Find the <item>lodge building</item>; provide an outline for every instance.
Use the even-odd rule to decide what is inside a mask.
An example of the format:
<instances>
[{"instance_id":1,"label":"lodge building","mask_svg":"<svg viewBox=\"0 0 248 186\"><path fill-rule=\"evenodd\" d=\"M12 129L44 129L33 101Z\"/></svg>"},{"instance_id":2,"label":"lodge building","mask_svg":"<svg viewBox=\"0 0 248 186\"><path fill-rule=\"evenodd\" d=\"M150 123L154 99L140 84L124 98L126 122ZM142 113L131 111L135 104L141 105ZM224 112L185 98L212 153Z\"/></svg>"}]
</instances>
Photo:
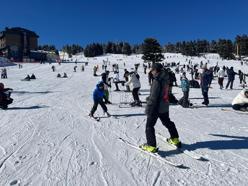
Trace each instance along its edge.
<instances>
[{"instance_id":1,"label":"lodge building","mask_svg":"<svg viewBox=\"0 0 248 186\"><path fill-rule=\"evenodd\" d=\"M18 27L15 27L11 28L5 28L5 30L0 32L0 56L6 57L14 61L25 61L22 59L26 58L30 58L30 55L31 51L34 51L38 49L38 40L39 36L34 32L23 28Z\"/></svg>"}]
</instances>

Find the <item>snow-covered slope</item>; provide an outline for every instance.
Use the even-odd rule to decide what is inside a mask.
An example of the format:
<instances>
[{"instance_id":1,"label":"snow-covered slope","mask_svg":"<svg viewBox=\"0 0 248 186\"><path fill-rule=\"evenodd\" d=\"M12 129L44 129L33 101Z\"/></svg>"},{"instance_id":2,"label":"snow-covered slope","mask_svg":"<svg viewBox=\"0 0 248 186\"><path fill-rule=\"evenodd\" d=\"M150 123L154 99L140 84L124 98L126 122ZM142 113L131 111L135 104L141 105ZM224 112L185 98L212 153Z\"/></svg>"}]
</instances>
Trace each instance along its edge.
<instances>
[{"instance_id":1,"label":"snow-covered slope","mask_svg":"<svg viewBox=\"0 0 248 186\"><path fill-rule=\"evenodd\" d=\"M188 169L175 168L130 147L119 140L120 137L138 145L145 142L145 131L146 117L144 113L144 107L138 108L119 108L118 103L131 100L131 93L115 92L113 86L110 93L110 100L115 104L107 105L110 113L117 117L101 118L101 122L96 122L87 116L93 104L92 97L92 92L100 77L93 77L93 66L98 64L100 68L103 60L107 60L112 64L118 62L121 69L121 78L125 67L129 69L136 63L143 63L139 54L127 57L122 55L108 55L102 57L87 59L89 63L84 72L73 72L74 64L55 64L56 72L52 72L50 64L24 64L22 69L15 67L8 67L8 79L1 80L6 86L14 89L13 95L14 102L6 111L0 110L0 185L122 185L224 185L235 185L244 186L248 184L248 128L247 115L229 111L223 112L221 108L229 108L232 100L241 90L237 78L233 90L220 90L215 79L209 92L210 100L210 107L200 107L196 109L186 109L175 105L170 107L170 116L177 126L180 137L186 148L206 158L209 161L199 161L178 152L167 146L161 139L157 139L162 155L170 161L184 164ZM239 61L222 61L214 55L209 55L205 58L192 58L194 64L203 61L215 65L218 61L220 65L224 64L248 72L248 66L240 66ZM149 87L147 78L141 66L139 70L142 84L141 93L141 99L144 100L149 94ZM190 100L197 105L201 105L202 97L200 89L190 89ZM166 61L185 63L185 57L177 54L166 54ZM168 133L158 120L156 131L169 138ZM28 82L19 80L34 72L38 79ZM179 87L175 87L173 91L178 99L183 95ZM57 73L68 73L69 79L56 78ZM101 116L103 115L100 105L95 115ZM85 59L76 56L80 61ZM82 64L78 63L78 71Z\"/></svg>"}]
</instances>

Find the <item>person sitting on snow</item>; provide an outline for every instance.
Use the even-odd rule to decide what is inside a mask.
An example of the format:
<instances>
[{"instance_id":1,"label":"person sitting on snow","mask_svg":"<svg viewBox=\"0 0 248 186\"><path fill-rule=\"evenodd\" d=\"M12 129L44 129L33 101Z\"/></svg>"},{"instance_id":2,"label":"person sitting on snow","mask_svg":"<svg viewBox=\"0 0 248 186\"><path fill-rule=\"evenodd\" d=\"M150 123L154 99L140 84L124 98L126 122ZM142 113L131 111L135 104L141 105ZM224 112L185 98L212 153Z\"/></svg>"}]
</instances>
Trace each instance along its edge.
<instances>
[{"instance_id":1,"label":"person sitting on snow","mask_svg":"<svg viewBox=\"0 0 248 186\"><path fill-rule=\"evenodd\" d=\"M0 83L0 108L5 109L7 109L9 104L11 104L13 101L12 97L11 99L10 96L13 89L9 88L4 88L4 84L2 83Z\"/></svg>"},{"instance_id":2,"label":"person sitting on snow","mask_svg":"<svg viewBox=\"0 0 248 186\"><path fill-rule=\"evenodd\" d=\"M63 75L63 78L68 78L67 74L65 72Z\"/></svg>"},{"instance_id":3,"label":"person sitting on snow","mask_svg":"<svg viewBox=\"0 0 248 186\"><path fill-rule=\"evenodd\" d=\"M30 76L28 75L22 80L26 81L30 81Z\"/></svg>"},{"instance_id":4,"label":"person sitting on snow","mask_svg":"<svg viewBox=\"0 0 248 186\"><path fill-rule=\"evenodd\" d=\"M61 74L59 72L57 75L57 78L61 78Z\"/></svg>"},{"instance_id":5,"label":"person sitting on snow","mask_svg":"<svg viewBox=\"0 0 248 186\"><path fill-rule=\"evenodd\" d=\"M36 79L35 75L33 73L30 78L31 79Z\"/></svg>"},{"instance_id":6,"label":"person sitting on snow","mask_svg":"<svg viewBox=\"0 0 248 186\"><path fill-rule=\"evenodd\" d=\"M232 107L234 110L247 111L248 111L248 89L245 89L243 90L236 96L232 102Z\"/></svg>"},{"instance_id":7,"label":"person sitting on snow","mask_svg":"<svg viewBox=\"0 0 248 186\"><path fill-rule=\"evenodd\" d=\"M107 116L111 116L110 115L108 112L108 110L103 100L105 95L104 92L104 85L103 81L100 81L96 86L95 91L94 89L93 96L94 104L89 115L90 117L94 117L94 114L97 109L99 103L100 104L105 114L106 112Z\"/></svg>"}]
</instances>

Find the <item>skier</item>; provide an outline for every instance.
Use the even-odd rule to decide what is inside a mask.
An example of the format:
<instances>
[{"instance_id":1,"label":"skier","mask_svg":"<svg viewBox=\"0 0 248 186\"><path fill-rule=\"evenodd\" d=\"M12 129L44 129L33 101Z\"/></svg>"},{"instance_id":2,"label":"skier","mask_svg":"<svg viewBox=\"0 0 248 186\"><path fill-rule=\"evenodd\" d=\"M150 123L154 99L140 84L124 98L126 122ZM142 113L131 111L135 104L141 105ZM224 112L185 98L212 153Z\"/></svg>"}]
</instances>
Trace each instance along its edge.
<instances>
[{"instance_id":1,"label":"skier","mask_svg":"<svg viewBox=\"0 0 248 186\"><path fill-rule=\"evenodd\" d=\"M14 90L10 88L4 88L4 84L2 83L0 83L0 108L5 109L7 109L9 104L10 104L14 101L13 100L10 96L11 96L11 92Z\"/></svg>"},{"instance_id":2,"label":"skier","mask_svg":"<svg viewBox=\"0 0 248 186\"><path fill-rule=\"evenodd\" d=\"M53 72L55 72L55 66L54 65L51 67Z\"/></svg>"},{"instance_id":3,"label":"skier","mask_svg":"<svg viewBox=\"0 0 248 186\"><path fill-rule=\"evenodd\" d=\"M120 91L118 84L120 81L119 77L119 73L116 71L114 72L115 76L113 79L113 83L114 83L116 88L115 91Z\"/></svg>"},{"instance_id":4,"label":"skier","mask_svg":"<svg viewBox=\"0 0 248 186\"><path fill-rule=\"evenodd\" d=\"M74 66L73 70L74 68L74 72L76 72L77 66Z\"/></svg>"},{"instance_id":5,"label":"skier","mask_svg":"<svg viewBox=\"0 0 248 186\"><path fill-rule=\"evenodd\" d=\"M90 117L94 117L94 114L97 109L98 105L99 104L100 104L105 114L106 112L107 116L111 116L110 115L108 112L108 110L104 102L103 101L105 95L104 92L104 82L102 82L102 81L97 84L95 89L93 93L93 98L94 104L91 110L89 115Z\"/></svg>"},{"instance_id":6,"label":"skier","mask_svg":"<svg viewBox=\"0 0 248 186\"><path fill-rule=\"evenodd\" d=\"M243 90L236 96L232 102L232 107L234 110L247 111L248 111L248 89L245 89Z\"/></svg>"},{"instance_id":7,"label":"skier","mask_svg":"<svg viewBox=\"0 0 248 186\"><path fill-rule=\"evenodd\" d=\"M139 90L141 86L138 73L134 71L130 72L130 78L128 82L125 84L131 87L129 88L132 90L132 94L133 96L134 102L131 103L131 106L141 106L141 102L139 98Z\"/></svg>"},{"instance_id":8,"label":"skier","mask_svg":"<svg viewBox=\"0 0 248 186\"><path fill-rule=\"evenodd\" d=\"M220 89L223 89L223 83L225 75L224 67L218 71L218 83L220 87Z\"/></svg>"},{"instance_id":9,"label":"skier","mask_svg":"<svg viewBox=\"0 0 248 186\"><path fill-rule=\"evenodd\" d=\"M183 92L183 96L178 102L178 104L185 108L189 108L190 105L192 105L189 101L189 91L190 85L189 87L189 82L186 76L186 72L185 71L182 75L181 82L181 87Z\"/></svg>"},{"instance_id":10,"label":"skier","mask_svg":"<svg viewBox=\"0 0 248 186\"><path fill-rule=\"evenodd\" d=\"M142 145L140 145L140 148L146 151L151 152L157 152L156 142L155 131L154 127L158 118L160 119L163 125L167 128L169 132L171 137L168 140L169 143L179 147L181 146L181 142L179 140L179 136L176 128L174 122L171 121L169 117L169 96L168 98L169 90L169 76L167 70L163 70L163 66L159 63L154 63L152 67L152 73L154 78L155 78L152 84L150 91L150 95L147 100L146 113L147 117L146 130L146 135L147 143Z\"/></svg>"},{"instance_id":11,"label":"skier","mask_svg":"<svg viewBox=\"0 0 248 186\"><path fill-rule=\"evenodd\" d=\"M101 74L102 80L102 81L104 84L104 94L105 104L111 104L111 102L109 100L109 92L108 88L111 88L110 79L109 77L108 79L109 71L107 71Z\"/></svg>"},{"instance_id":12,"label":"skier","mask_svg":"<svg viewBox=\"0 0 248 186\"><path fill-rule=\"evenodd\" d=\"M154 78L153 77L151 69L148 74L148 80L150 87L152 83Z\"/></svg>"},{"instance_id":13,"label":"skier","mask_svg":"<svg viewBox=\"0 0 248 186\"><path fill-rule=\"evenodd\" d=\"M203 73L201 75L201 86L202 94L204 99L205 100L201 103L207 106L209 103L208 95L209 85L210 80L211 76L209 71L206 67L203 69Z\"/></svg>"},{"instance_id":14,"label":"skier","mask_svg":"<svg viewBox=\"0 0 248 186\"><path fill-rule=\"evenodd\" d=\"M129 80L129 71L126 69L124 69L124 75L123 76L125 80L125 82L128 82ZM126 87L126 92L130 92L130 88L127 84Z\"/></svg>"},{"instance_id":15,"label":"skier","mask_svg":"<svg viewBox=\"0 0 248 186\"><path fill-rule=\"evenodd\" d=\"M174 73L172 72L170 68L167 68L167 70L169 77L169 102L172 104L177 104L178 102L177 98L174 96L172 92L173 82L176 82L176 78Z\"/></svg>"},{"instance_id":16,"label":"skier","mask_svg":"<svg viewBox=\"0 0 248 186\"><path fill-rule=\"evenodd\" d=\"M229 68L231 69L227 69L228 83L227 81L226 90L229 86L230 83L230 89L233 89L233 83L235 79L235 75L238 73L234 72L233 67Z\"/></svg>"},{"instance_id":17,"label":"skier","mask_svg":"<svg viewBox=\"0 0 248 186\"><path fill-rule=\"evenodd\" d=\"M241 86L244 78L244 74L240 69L238 72L240 83Z\"/></svg>"}]
</instances>

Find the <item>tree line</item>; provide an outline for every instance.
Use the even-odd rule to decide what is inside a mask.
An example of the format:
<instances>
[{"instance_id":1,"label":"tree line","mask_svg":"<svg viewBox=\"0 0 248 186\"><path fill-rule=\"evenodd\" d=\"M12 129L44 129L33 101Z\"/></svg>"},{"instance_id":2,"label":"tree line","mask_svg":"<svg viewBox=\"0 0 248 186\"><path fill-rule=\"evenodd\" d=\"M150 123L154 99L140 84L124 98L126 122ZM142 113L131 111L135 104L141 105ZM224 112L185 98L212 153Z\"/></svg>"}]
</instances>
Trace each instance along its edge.
<instances>
[{"instance_id":1,"label":"tree line","mask_svg":"<svg viewBox=\"0 0 248 186\"><path fill-rule=\"evenodd\" d=\"M62 51L67 52L71 56L77 53L83 52L86 57L94 57L109 53L116 54L123 54L127 55L136 54L143 54L146 56L148 51L150 57L152 53L160 53L164 52L175 53L181 53L187 56L199 56L203 53L217 53L224 59L233 59L235 58L234 54L238 54L239 57L248 55L248 35L237 35L234 41L227 39L221 39L209 41L205 40L184 41L180 42L173 43L169 43L163 46L160 45L158 41L154 38L146 38L142 44L136 44L132 45L127 42L118 42L96 43L92 43L85 46L85 48L77 44L67 45L63 46ZM48 50L56 51L55 45L44 45L38 47L44 50ZM159 61L161 57L159 57L157 56ZM148 60L150 58L144 57Z\"/></svg>"},{"instance_id":2,"label":"tree line","mask_svg":"<svg viewBox=\"0 0 248 186\"><path fill-rule=\"evenodd\" d=\"M178 53L182 53L183 55L190 56L198 56L202 53L217 53L224 59L233 59L235 58L234 54L238 54L240 56L239 57L248 55L248 36L246 35L237 35L235 39L235 41L233 41L229 39L222 39L209 41L205 40L201 40L189 41L178 42L174 44L169 43L164 46L164 52Z\"/></svg>"}]
</instances>

